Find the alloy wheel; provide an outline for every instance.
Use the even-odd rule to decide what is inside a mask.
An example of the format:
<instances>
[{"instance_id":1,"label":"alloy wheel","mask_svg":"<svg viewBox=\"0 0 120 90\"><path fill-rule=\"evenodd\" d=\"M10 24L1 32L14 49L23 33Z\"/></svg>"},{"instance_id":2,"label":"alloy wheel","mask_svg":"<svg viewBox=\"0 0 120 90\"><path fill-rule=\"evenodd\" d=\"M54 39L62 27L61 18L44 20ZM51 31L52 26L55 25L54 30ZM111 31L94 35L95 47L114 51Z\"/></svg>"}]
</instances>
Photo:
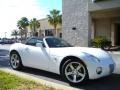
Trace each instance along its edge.
<instances>
[{"instance_id":1,"label":"alloy wheel","mask_svg":"<svg viewBox=\"0 0 120 90\"><path fill-rule=\"evenodd\" d=\"M20 59L18 55L16 54L12 54L11 56L11 60L10 63L11 61L11 66L15 69L19 67L20 62L19 58Z\"/></svg>"},{"instance_id":2,"label":"alloy wheel","mask_svg":"<svg viewBox=\"0 0 120 90\"><path fill-rule=\"evenodd\" d=\"M73 83L79 83L80 82L85 78L86 74L86 69L85 68L81 63L77 62L71 62L68 64L67 65L65 68L65 75L68 80Z\"/></svg>"}]
</instances>

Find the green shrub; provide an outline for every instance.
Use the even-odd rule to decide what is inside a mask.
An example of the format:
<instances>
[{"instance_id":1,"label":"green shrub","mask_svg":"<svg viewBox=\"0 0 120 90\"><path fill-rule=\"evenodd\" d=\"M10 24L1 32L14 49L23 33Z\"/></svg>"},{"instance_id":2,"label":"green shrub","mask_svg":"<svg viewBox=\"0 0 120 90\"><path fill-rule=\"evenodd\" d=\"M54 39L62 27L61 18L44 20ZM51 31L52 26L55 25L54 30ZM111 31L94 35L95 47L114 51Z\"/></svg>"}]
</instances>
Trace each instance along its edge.
<instances>
[{"instance_id":1,"label":"green shrub","mask_svg":"<svg viewBox=\"0 0 120 90\"><path fill-rule=\"evenodd\" d=\"M96 38L92 40L92 46L96 47L101 48L109 47L111 45L111 41L110 41L105 38L101 36L97 36L99 37L94 37Z\"/></svg>"}]
</instances>

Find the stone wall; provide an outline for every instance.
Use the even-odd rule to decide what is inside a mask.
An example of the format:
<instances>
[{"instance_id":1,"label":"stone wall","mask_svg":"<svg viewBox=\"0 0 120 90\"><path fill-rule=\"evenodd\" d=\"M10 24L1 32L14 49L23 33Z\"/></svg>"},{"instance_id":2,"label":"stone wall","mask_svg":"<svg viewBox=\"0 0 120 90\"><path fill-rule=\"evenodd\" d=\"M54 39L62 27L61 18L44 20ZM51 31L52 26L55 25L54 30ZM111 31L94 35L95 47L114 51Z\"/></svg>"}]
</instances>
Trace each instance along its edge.
<instances>
[{"instance_id":1,"label":"stone wall","mask_svg":"<svg viewBox=\"0 0 120 90\"><path fill-rule=\"evenodd\" d=\"M67 40L67 41L73 45L78 46L88 46L88 43L90 39L89 35L90 36L89 30L90 32L89 27L89 20L88 5L88 1L86 0L63 0L63 7L62 5L63 11L63 17L62 15L63 19L62 17L63 21L62 26L63 39Z\"/></svg>"}]
</instances>

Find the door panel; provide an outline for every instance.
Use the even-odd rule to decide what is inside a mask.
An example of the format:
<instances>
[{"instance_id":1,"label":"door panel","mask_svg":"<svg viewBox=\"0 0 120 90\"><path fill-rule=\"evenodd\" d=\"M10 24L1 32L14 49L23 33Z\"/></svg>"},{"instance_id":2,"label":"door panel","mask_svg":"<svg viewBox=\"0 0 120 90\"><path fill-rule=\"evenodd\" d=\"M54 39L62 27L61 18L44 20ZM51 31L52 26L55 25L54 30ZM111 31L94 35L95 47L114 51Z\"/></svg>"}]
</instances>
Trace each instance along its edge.
<instances>
[{"instance_id":1,"label":"door panel","mask_svg":"<svg viewBox=\"0 0 120 90\"><path fill-rule=\"evenodd\" d=\"M25 57L24 58L25 65L31 67L45 70L48 70L48 65L50 58L49 60L49 55L46 49L44 47L43 49L39 47L26 45L24 52L25 56L24 54Z\"/></svg>"}]
</instances>

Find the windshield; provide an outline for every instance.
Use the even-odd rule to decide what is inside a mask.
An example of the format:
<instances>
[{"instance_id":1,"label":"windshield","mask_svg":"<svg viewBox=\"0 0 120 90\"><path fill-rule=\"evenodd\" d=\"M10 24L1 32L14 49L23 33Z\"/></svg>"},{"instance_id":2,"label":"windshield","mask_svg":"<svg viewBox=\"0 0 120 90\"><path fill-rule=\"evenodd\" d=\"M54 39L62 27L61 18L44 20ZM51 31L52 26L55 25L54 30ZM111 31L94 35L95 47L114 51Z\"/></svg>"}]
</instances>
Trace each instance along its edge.
<instances>
[{"instance_id":1,"label":"windshield","mask_svg":"<svg viewBox=\"0 0 120 90\"><path fill-rule=\"evenodd\" d=\"M46 38L46 41L49 47L52 48L67 47L72 47L72 45L71 45L65 41L59 38Z\"/></svg>"}]
</instances>

